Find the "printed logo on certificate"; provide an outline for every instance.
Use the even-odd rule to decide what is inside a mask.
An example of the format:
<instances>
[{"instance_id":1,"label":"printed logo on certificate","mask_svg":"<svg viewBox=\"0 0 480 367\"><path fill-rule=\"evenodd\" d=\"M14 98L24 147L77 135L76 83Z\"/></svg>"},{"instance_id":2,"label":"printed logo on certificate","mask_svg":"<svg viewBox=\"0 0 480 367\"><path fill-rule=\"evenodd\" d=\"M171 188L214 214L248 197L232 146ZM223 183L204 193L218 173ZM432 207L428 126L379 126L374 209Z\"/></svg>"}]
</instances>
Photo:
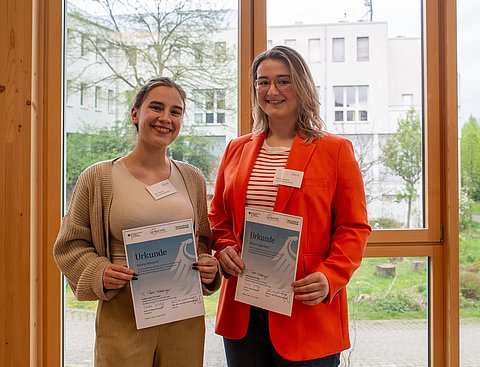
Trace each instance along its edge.
<instances>
[{"instance_id":1,"label":"printed logo on certificate","mask_svg":"<svg viewBox=\"0 0 480 367\"><path fill-rule=\"evenodd\" d=\"M243 273L238 277L235 300L285 315L291 316L292 310L294 293L291 284L295 279L301 230L303 221L301 217L246 207L245 213L244 236L242 251L242 256L245 266Z\"/></svg>"},{"instance_id":2,"label":"printed logo on certificate","mask_svg":"<svg viewBox=\"0 0 480 367\"><path fill-rule=\"evenodd\" d=\"M130 283L137 329L145 328L189 318L204 315L205 311L204 307L202 287L199 272L191 268L197 258L192 219L184 220L124 230L123 235L128 267L135 271L138 275L138 280L132 280Z\"/></svg>"}]
</instances>

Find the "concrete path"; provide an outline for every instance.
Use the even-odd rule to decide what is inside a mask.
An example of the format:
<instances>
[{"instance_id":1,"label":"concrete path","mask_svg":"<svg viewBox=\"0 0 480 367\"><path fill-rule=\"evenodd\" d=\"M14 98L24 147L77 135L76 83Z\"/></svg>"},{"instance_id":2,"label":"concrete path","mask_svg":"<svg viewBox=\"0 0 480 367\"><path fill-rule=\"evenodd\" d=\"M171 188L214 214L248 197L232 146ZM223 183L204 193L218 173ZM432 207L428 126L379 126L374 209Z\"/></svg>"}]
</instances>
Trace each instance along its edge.
<instances>
[{"instance_id":1,"label":"concrete path","mask_svg":"<svg viewBox=\"0 0 480 367\"><path fill-rule=\"evenodd\" d=\"M353 348L342 354L342 367L427 367L427 323L421 320L409 321L390 320L386 321L362 321L351 322L351 336ZM69 310L66 315L65 346L65 367L93 367L93 355L95 314L93 311ZM461 327L461 367L480 367L480 357L478 353L478 340L480 340L480 320L462 320ZM213 333L214 319L207 319L207 332L205 358L205 367L226 367L222 338Z\"/></svg>"}]
</instances>

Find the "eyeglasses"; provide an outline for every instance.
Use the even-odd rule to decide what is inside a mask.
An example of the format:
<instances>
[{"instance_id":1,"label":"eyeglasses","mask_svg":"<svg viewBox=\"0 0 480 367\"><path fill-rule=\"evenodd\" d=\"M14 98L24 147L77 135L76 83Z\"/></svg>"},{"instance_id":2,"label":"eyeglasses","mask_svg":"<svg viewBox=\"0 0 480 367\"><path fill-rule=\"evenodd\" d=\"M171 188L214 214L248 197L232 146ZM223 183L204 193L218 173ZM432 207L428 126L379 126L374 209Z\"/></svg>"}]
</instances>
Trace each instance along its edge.
<instances>
[{"instance_id":1,"label":"eyeglasses","mask_svg":"<svg viewBox=\"0 0 480 367\"><path fill-rule=\"evenodd\" d=\"M291 86L291 81L289 77L283 77L277 79L273 81L271 81L265 78L256 79L254 82L255 89L260 92L265 92L269 90L271 84L274 84L276 89L279 91L284 91L288 90Z\"/></svg>"}]
</instances>

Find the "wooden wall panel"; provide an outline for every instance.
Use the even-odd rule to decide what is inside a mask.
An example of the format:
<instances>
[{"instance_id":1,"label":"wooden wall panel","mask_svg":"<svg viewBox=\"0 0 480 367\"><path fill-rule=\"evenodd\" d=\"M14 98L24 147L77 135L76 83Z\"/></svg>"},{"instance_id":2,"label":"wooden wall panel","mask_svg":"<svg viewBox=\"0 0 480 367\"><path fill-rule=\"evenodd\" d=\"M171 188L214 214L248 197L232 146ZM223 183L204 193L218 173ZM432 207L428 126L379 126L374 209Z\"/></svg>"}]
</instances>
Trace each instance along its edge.
<instances>
[{"instance_id":1,"label":"wooden wall panel","mask_svg":"<svg viewBox=\"0 0 480 367\"><path fill-rule=\"evenodd\" d=\"M30 163L31 121L32 39L32 5L30 0L1 0L0 5L0 86L0 189L1 194L0 205L0 280L0 332L1 336L0 357L3 366L28 366L30 362L30 207L31 203L30 188Z\"/></svg>"}]
</instances>

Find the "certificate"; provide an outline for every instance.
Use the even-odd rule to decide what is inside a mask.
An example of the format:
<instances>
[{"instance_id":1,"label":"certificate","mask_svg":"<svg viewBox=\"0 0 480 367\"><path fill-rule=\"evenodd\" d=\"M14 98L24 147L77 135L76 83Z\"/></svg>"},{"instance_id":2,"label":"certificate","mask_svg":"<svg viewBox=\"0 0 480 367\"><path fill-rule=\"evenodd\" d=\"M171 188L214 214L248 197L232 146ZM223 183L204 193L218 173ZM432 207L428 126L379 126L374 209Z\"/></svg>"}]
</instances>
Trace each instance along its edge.
<instances>
[{"instance_id":1,"label":"certificate","mask_svg":"<svg viewBox=\"0 0 480 367\"><path fill-rule=\"evenodd\" d=\"M130 282L137 329L145 328L188 318L199 316L205 313L202 288L199 272L192 269L192 265L197 259L192 219L123 230L123 236L128 267L135 271L138 275L138 279Z\"/></svg>"},{"instance_id":2,"label":"certificate","mask_svg":"<svg viewBox=\"0 0 480 367\"><path fill-rule=\"evenodd\" d=\"M289 316L291 316L294 295L291 284L295 279L297 263L297 259L302 223L301 217L246 207L245 214L244 233L242 251L242 258L245 265L244 271L238 278L235 296L235 300Z\"/></svg>"}]
</instances>

